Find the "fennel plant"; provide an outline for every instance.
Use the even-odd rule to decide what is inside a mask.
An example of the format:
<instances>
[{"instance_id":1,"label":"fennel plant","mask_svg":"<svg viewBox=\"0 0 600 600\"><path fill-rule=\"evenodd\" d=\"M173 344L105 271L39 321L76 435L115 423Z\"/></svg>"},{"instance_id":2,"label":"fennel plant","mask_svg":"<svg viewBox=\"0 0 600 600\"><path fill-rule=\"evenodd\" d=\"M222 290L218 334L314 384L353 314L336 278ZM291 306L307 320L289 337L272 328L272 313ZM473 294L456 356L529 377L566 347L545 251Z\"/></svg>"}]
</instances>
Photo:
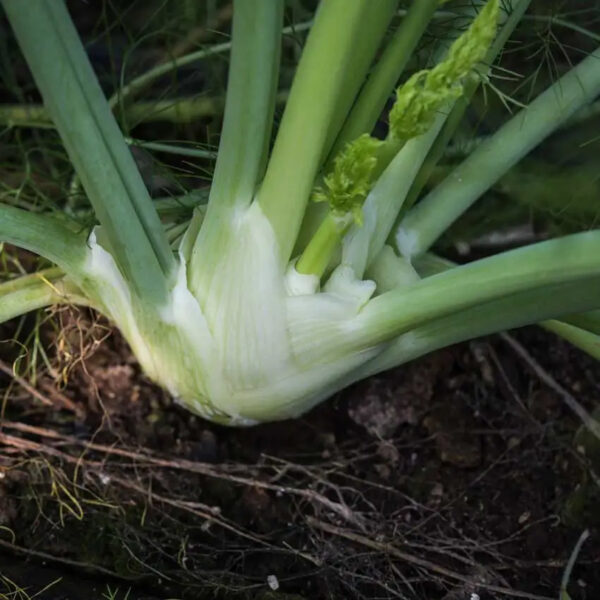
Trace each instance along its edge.
<instances>
[{"instance_id":1,"label":"fennel plant","mask_svg":"<svg viewBox=\"0 0 600 600\"><path fill-rule=\"evenodd\" d=\"M453 40L439 41L428 68L402 77L441 0L413 0L396 32L384 37L398 6L397 0L321 0L305 44L275 137L271 145L284 13L284 0L235 0L228 87L217 162L206 205L198 206L180 241L173 248L111 110L115 103L106 101L62 0L29 0L1 0L4 10L95 214L96 224L91 233L65 215L43 214L0 203L0 240L28 249L52 261L57 267L0 284L0 320L7 320L31 310L61 302L91 306L111 319L124 335L145 372L190 410L216 422L242 425L297 416L350 383L452 343L512 327L539 322L600 357L600 230L574 234L456 266L430 253L431 246L456 219L535 146L600 94L600 49L595 50L484 141L423 198L421 192L477 89L528 7L529 0L477 2L464 12ZM394 97L388 134L381 140L370 134L390 95Z\"/></svg>"}]
</instances>

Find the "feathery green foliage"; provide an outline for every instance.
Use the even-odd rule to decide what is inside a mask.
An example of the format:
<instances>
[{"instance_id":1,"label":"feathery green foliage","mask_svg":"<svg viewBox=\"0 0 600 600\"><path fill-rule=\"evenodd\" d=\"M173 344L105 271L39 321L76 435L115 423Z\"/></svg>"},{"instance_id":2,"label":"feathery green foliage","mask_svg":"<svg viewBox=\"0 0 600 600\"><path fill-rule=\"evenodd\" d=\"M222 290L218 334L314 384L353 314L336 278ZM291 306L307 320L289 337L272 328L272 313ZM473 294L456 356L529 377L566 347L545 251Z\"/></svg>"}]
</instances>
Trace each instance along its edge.
<instances>
[{"instance_id":1,"label":"feathery green foliage","mask_svg":"<svg viewBox=\"0 0 600 600\"><path fill-rule=\"evenodd\" d=\"M437 111L450 101L455 100L463 94L465 80L472 75L476 65L483 60L496 34L499 11L499 0L491 0L480 12L464 34L453 43L446 58L433 68L419 71L411 76L396 92L396 101L390 113L390 135L404 141L423 134L431 127Z\"/></svg>"},{"instance_id":2,"label":"feathery green foliage","mask_svg":"<svg viewBox=\"0 0 600 600\"><path fill-rule=\"evenodd\" d=\"M364 134L352 142L348 143L341 153L334 160L334 168L323 178L323 185L316 188L313 194L313 200L317 202L327 202L334 217L347 223L347 218L350 214L356 224L362 224L362 205L372 185L372 178L377 162L377 152L383 143L367 134Z\"/></svg>"}]
</instances>

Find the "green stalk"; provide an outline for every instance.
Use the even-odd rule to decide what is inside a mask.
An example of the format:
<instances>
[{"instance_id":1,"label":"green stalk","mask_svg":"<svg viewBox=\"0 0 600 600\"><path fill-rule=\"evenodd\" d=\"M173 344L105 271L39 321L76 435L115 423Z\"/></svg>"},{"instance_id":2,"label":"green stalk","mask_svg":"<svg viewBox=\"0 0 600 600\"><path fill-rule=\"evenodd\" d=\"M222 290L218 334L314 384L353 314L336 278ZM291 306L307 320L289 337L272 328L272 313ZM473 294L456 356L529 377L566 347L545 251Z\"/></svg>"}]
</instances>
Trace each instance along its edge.
<instances>
[{"instance_id":1,"label":"green stalk","mask_svg":"<svg viewBox=\"0 0 600 600\"><path fill-rule=\"evenodd\" d=\"M40 104L2 104L0 107L0 124L10 127L27 127L49 129L54 128L54 125L44 106Z\"/></svg>"},{"instance_id":2,"label":"green stalk","mask_svg":"<svg viewBox=\"0 0 600 600\"><path fill-rule=\"evenodd\" d=\"M126 143L129 145L138 147L153 151L179 155L202 159L214 160L217 156L217 152L210 150L206 150L201 148L197 148L191 145L188 147L167 143L147 141L129 138L125 138Z\"/></svg>"},{"instance_id":3,"label":"green stalk","mask_svg":"<svg viewBox=\"0 0 600 600\"><path fill-rule=\"evenodd\" d=\"M331 156L335 156L349 142L357 138L362 134L371 132L383 110L386 102L400 78L435 10L439 5L439 0L420 0L411 4L406 15L390 40L381 56L376 63L358 97L337 139Z\"/></svg>"},{"instance_id":4,"label":"green stalk","mask_svg":"<svg viewBox=\"0 0 600 600\"><path fill-rule=\"evenodd\" d=\"M402 210L404 213L413 206L432 174L435 167L443 155L448 144L456 132L473 97L480 84L479 80L475 79L465 85L465 94L457 100L430 152L420 169L413 183ZM503 23L497 36L485 59L485 65L492 65L504 47L510 36L523 17L532 0L514 0L511 5L512 11ZM479 71L483 75L487 73L488 67L483 65Z\"/></svg>"},{"instance_id":5,"label":"green stalk","mask_svg":"<svg viewBox=\"0 0 600 600\"><path fill-rule=\"evenodd\" d=\"M76 279L82 276L82 270L86 255L86 237L83 232L77 233L53 217L37 214L0 203L0 241L7 242L40 255L57 264L67 273Z\"/></svg>"},{"instance_id":6,"label":"green stalk","mask_svg":"<svg viewBox=\"0 0 600 600\"><path fill-rule=\"evenodd\" d=\"M46 281L50 283L55 282L65 276L63 270L58 267L49 267L29 274L17 276L0 283L0 296L4 296L10 293L18 291L35 284L40 281Z\"/></svg>"},{"instance_id":7,"label":"green stalk","mask_svg":"<svg viewBox=\"0 0 600 600\"><path fill-rule=\"evenodd\" d=\"M178 124L185 124L194 122L203 117L222 115L225 107L225 98L220 96L215 97L205 96L195 96L191 97L178 97L161 100L138 101L126 107L125 112L127 118L135 123L142 123L166 121ZM276 94L276 104L283 104L287 99L288 93L285 89ZM0 119L2 113L0 108Z\"/></svg>"},{"instance_id":8,"label":"green stalk","mask_svg":"<svg viewBox=\"0 0 600 600\"><path fill-rule=\"evenodd\" d=\"M126 107L125 112L127 118L136 123L144 123L160 121L169 121L173 123L188 123L202 117L215 115L222 112L224 104L223 98L201 97L185 97L165 100L145 101L137 102ZM54 128L54 124L45 107L40 104L2 104L0 108L0 124L10 127Z\"/></svg>"},{"instance_id":9,"label":"green stalk","mask_svg":"<svg viewBox=\"0 0 600 600\"><path fill-rule=\"evenodd\" d=\"M578 328L586 330L597 335L600 335L600 310L595 310L587 313L570 315L566 316L561 320Z\"/></svg>"},{"instance_id":10,"label":"green stalk","mask_svg":"<svg viewBox=\"0 0 600 600\"><path fill-rule=\"evenodd\" d=\"M223 114L225 102L224 97L196 96L189 97L177 97L158 100L137 101L125 107L124 113L128 121L134 124L154 122L170 122L176 124L187 124L204 117L214 116Z\"/></svg>"},{"instance_id":11,"label":"green stalk","mask_svg":"<svg viewBox=\"0 0 600 600\"><path fill-rule=\"evenodd\" d=\"M208 190L204 189L197 190L193 190L182 195L158 198L154 200L154 205L159 214L166 217L181 214L190 215L193 209L201 205L206 205L208 194Z\"/></svg>"},{"instance_id":12,"label":"green stalk","mask_svg":"<svg viewBox=\"0 0 600 600\"><path fill-rule=\"evenodd\" d=\"M125 117L136 124L143 123L161 122L165 121L177 124L185 124L193 122L203 117L219 115L223 113L226 98L219 96L215 97L203 96L193 96L189 97L178 97L160 100L138 101L125 107ZM1 104L0 109L0 124L12 127L54 128L54 124L44 106L40 104ZM276 104L282 104L287 100L288 92L284 90L276 95Z\"/></svg>"},{"instance_id":13,"label":"green stalk","mask_svg":"<svg viewBox=\"0 0 600 600\"><path fill-rule=\"evenodd\" d=\"M341 240L343 233L338 224L331 214L327 214L296 264L296 269L299 273L306 274L313 274L321 278L325 271L337 246Z\"/></svg>"},{"instance_id":14,"label":"green stalk","mask_svg":"<svg viewBox=\"0 0 600 600\"><path fill-rule=\"evenodd\" d=\"M64 273L59 269L55 268L42 271L0 284L0 323L34 310L59 303L74 303L82 305L89 305L89 301L81 295L78 289L64 278Z\"/></svg>"},{"instance_id":15,"label":"green stalk","mask_svg":"<svg viewBox=\"0 0 600 600\"><path fill-rule=\"evenodd\" d=\"M205 225L210 224L215 212L248 206L253 198L257 183L262 177L271 133L276 89L278 77L283 11L283 0L235 0L233 22L231 59L223 126L221 134L217 161L210 191L208 212Z\"/></svg>"},{"instance_id":16,"label":"green stalk","mask_svg":"<svg viewBox=\"0 0 600 600\"><path fill-rule=\"evenodd\" d=\"M345 123L357 95L364 82L364 77L372 63L378 49L397 8L399 0L379 0L372 4L362 24L360 33L345 58L352 67L348 69L343 87L338 96L338 102L331 119L322 158L324 159L328 156L331 161L338 151L332 146L339 146L335 139L340 135L340 130ZM436 0L423 0L429 2ZM356 139L351 137L348 141Z\"/></svg>"},{"instance_id":17,"label":"green stalk","mask_svg":"<svg viewBox=\"0 0 600 600\"><path fill-rule=\"evenodd\" d=\"M423 200L412 209L401 223L396 238L400 251L408 257L425 252L447 228L505 173L582 106L592 101L600 92L600 47L552 85L526 108L513 117L493 135L486 139L478 148Z\"/></svg>"},{"instance_id":18,"label":"green stalk","mask_svg":"<svg viewBox=\"0 0 600 600\"><path fill-rule=\"evenodd\" d=\"M554 320L537 323L542 327L553 332L594 357L600 358L600 310L562 316L560 320ZM421 276L428 277L455 268L456 264L430 253L426 253L415 258L415 267ZM394 274L385 274L389 278ZM397 271L397 266L392 267Z\"/></svg>"},{"instance_id":19,"label":"green stalk","mask_svg":"<svg viewBox=\"0 0 600 600\"><path fill-rule=\"evenodd\" d=\"M376 291L378 295L403 287L407 287L413 285L421 279L421 278L411 263L402 257L398 256L390 245L385 245L381 251L365 273L366 278L376 283Z\"/></svg>"},{"instance_id":20,"label":"green stalk","mask_svg":"<svg viewBox=\"0 0 600 600\"><path fill-rule=\"evenodd\" d=\"M112 115L64 4L61 0L29 0L25 11L21 0L2 0L3 5L47 107L106 234L111 251L124 274L139 294L153 301L164 301L167 291L167 277L174 266L174 259L157 215L141 177Z\"/></svg>"},{"instance_id":21,"label":"green stalk","mask_svg":"<svg viewBox=\"0 0 600 600\"><path fill-rule=\"evenodd\" d=\"M451 101L439 111L429 130L424 134L405 143L401 140L397 142L386 143L382 148L384 155L381 162L385 169L367 198L363 208L364 216L364 225L360 227L352 227L343 242L343 262L353 267L357 277L361 277L384 246L404 203L411 186L421 166L426 159L455 102ZM436 62L441 59L456 38L461 34L456 30L455 35L439 44L434 57ZM473 8L465 9L465 14L473 14Z\"/></svg>"},{"instance_id":22,"label":"green stalk","mask_svg":"<svg viewBox=\"0 0 600 600\"><path fill-rule=\"evenodd\" d=\"M583 350L596 359L600 361L600 335L575 326L563 321L555 320L549 320L539 324L544 328L558 335L577 347Z\"/></svg>"},{"instance_id":23,"label":"green stalk","mask_svg":"<svg viewBox=\"0 0 600 600\"><path fill-rule=\"evenodd\" d=\"M313 27L310 32L299 63L263 183L259 195L259 202L264 213L270 221L280 246L282 263L287 263L296 240L309 196L328 142L329 128L340 101L340 96L347 84L347 74L354 66L349 59L353 54L353 48L360 36L363 24L373 7L370 3L341 0L328 0L319 5Z\"/></svg>"},{"instance_id":24,"label":"green stalk","mask_svg":"<svg viewBox=\"0 0 600 600\"><path fill-rule=\"evenodd\" d=\"M541 319L548 319L572 309L574 304L579 304L583 310L598 300L598 277L594 281L572 282L561 287L559 294L555 294L555 288L532 289L495 299L443 317L437 318L411 329L394 340L390 344L377 358L367 363L354 374L350 383L397 366L441 348L475 338L536 323Z\"/></svg>"},{"instance_id":25,"label":"green stalk","mask_svg":"<svg viewBox=\"0 0 600 600\"><path fill-rule=\"evenodd\" d=\"M433 320L413 328L393 340L383 352L355 372L348 384L397 366L441 348L473 338L535 323L542 319L549 318L576 308L573 304L578 303L582 305L598 302L597 282L590 282L590 287L585 283L573 282L570 290L567 285L561 294L549 293L534 288L484 303ZM428 277L453 269L457 265L431 254L424 254L416 259L419 272ZM600 337L595 335L596 340L584 335L591 332L584 331L582 335L565 337L592 355L597 349L593 345ZM577 318L589 315L588 323L599 311L592 311L585 313L580 313ZM561 321L544 321L543 326L551 322L563 324L564 320L571 317L561 317ZM396 277L396 272L386 273L387 278ZM554 332L561 334L566 332L555 327Z\"/></svg>"},{"instance_id":26,"label":"green stalk","mask_svg":"<svg viewBox=\"0 0 600 600\"><path fill-rule=\"evenodd\" d=\"M110 108L113 109L117 106L121 106L126 113L125 103L138 95L152 85L155 81L177 69L182 67L219 54L227 52L231 49L231 42L225 42L175 58L171 61L160 64L139 75L126 84L121 86L108 100Z\"/></svg>"},{"instance_id":27,"label":"green stalk","mask_svg":"<svg viewBox=\"0 0 600 600\"><path fill-rule=\"evenodd\" d=\"M214 45L208 48L196 51L177 57L170 61L161 64L136 77L122 87L114 94L109 98L109 104L111 108L130 100L153 84L155 81L177 69L219 54L227 53L232 47L231 41ZM281 33L286 34L297 33L308 29L312 26L313 20L305 22L283 28Z\"/></svg>"},{"instance_id":28,"label":"green stalk","mask_svg":"<svg viewBox=\"0 0 600 600\"><path fill-rule=\"evenodd\" d=\"M445 120L446 116L442 110L438 115L430 129L424 134L407 142L397 154L379 178L363 205L364 223L360 226L353 226L343 240L343 263L352 266L357 277L362 277L365 271L383 247L419 168L425 159Z\"/></svg>"},{"instance_id":29,"label":"green stalk","mask_svg":"<svg viewBox=\"0 0 600 600\"><path fill-rule=\"evenodd\" d=\"M192 289L198 294L207 287L206 279L211 277L211 266L217 263L210 256L220 256L230 239L233 211L247 208L252 201L259 181L262 177L267 156L272 126L278 76L283 8L283 0L236 0L234 10L231 60L223 127L216 166L210 192L207 212L193 248L190 268Z\"/></svg>"},{"instance_id":30,"label":"green stalk","mask_svg":"<svg viewBox=\"0 0 600 600\"><path fill-rule=\"evenodd\" d=\"M513 300L503 305L504 317L509 322L513 319L520 319L522 307L519 296L530 293L532 303L536 301L539 312L533 322L557 317L563 314L597 309L600 304L600 264L597 258L600 254L600 231L593 231L540 243L474 262L425 279L408 288L387 292L368 303L361 313L356 331L364 332L356 338L364 345L383 342L430 321L501 300ZM468 335L470 320L467 316L464 327ZM489 314L491 320L498 316Z\"/></svg>"},{"instance_id":31,"label":"green stalk","mask_svg":"<svg viewBox=\"0 0 600 600\"><path fill-rule=\"evenodd\" d=\"M451 261L429 252L414 258L413 263L414 267L421 277L429 277L457 267L458 265ZM565 323L594 334L600 335L600 310L594 310L583 313L571 314L563 315L560 320Z\"/></svg>"}]
</instances>

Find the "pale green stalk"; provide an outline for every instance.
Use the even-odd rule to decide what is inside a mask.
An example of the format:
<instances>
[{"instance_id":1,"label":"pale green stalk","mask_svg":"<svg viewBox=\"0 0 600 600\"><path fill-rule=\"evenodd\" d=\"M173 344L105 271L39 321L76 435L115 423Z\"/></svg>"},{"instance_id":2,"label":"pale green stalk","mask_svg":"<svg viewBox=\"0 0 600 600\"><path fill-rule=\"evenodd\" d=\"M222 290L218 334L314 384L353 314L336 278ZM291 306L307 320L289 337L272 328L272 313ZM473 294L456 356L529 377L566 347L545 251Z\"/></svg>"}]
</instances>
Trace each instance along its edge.
<instances>
[{"instance_id":1,"label":"pale green stalk","mask_svg":"<svg viewBox=\"0 0 600 600\"><path fill-rule=\"evenodd\" d=\"M404 295L404 300L393 309L387 301L387 310L381 302L377 310L390 311L387 328L382 324L380 340L390 336L395 325L391 323L393 314L403 320L405 310L412 314L410 326L405 322L401 328L407 330L391 340L381 352L354 371L343 383L333 384L323 395L329 395L339 388L410 361L441 348L467 340L534 323L540 319L549 319L573 310L586 310L597 305L600 294L600 267L594 257L598 250L600 233L577 234L562 240L557 240L514 251L446 271L452 265L437 257L427 263L427 270L431 272L439 270L447 276L454 272L454 278L438 279L444 275L433 276L411 286L380 296L377 300L395 295L398 300ZM590 277L579 272L572 280L556 267L551 277L562 283L548 285L548 278L543 284L540 279L532 282L540 268L555 266L579 244L578 257L574 262L587 263ZM489 285L482 292L479 288L486 278L485 270L501 285L502 275L510 277L513 270L523 271L524 260L530 273L525 275L520 291L507 289L497 295L488 295ZM433 304L443 305L445 297L454 307L448 315L433 317ZM480 270L481 279L475 283L469 274L465 277L459 275L461 268L463 274L474 267ZM424 284L432 280L439 282L427 289ZM473 304L466 299L480 296ZM365 327L363 323L355 325L357 329ZM424 304L421 311L418 306L420 302ZM565 269L570 269L571 265L564 264Z\"/></svg>"},{"instance_id":2,"label":"pale green stalk","mask_svg":"<svg viewBox=\"0 0 600 600\"><path fill-rule=\"evenodd\" d=\"M163 63L154 67L134 78L126 84L121 86L109 99L109 106L113 109L119 105L126 111L125 104L127 101L132 99L150 86L157 80L177 69L182 67L222 53L228 52L231 48L231 41L218 44L178 57L170 61Z\"/></svg>"},{"instance_id":3,"label":"pale green stalk","mask_svg":"<svg viewBox=\"0 0 600 600\"><path fill-rule=\"evenodd\" d=\"M0 107L0 124L10 127L29 127L54 129L54 124L44 106L40 104L2 104Z\"/></svg>"},{"instance_id":4,"label":"pale green stalk","mask_svg":"<svg viewBox=\"0 0 600 600\"><path fill-rule=\"evenodd\" d=\"M341 239L342 232L339 225L329 213L324 218L307 247L298 260L296 264L296 268L299 273L317 275L320 279L325 272L328 266L334 252Z\"/></svg>"},{"instance_id":5,"label":"pale green stalk","mask_svg":"<svg viewBox=\"0 0 600 600\"><path fill-rule=\"evenodd\" d=\"M125 138L126 143L132 146L143 148L147 150L196 158L214 160L218 154L216 151L208 150L191 146L183 146L161 142L154 142L129 138Z\"/></svg>"},{"instance_id":6,"label":"pale green stalk","mask_svg":"<svg viewBox=\"0 0 600 600\"><path fill-rule=\"evenodd\" d=\"M369 69L398 5L399 0L379 0L372 4L362 24L360 33L356 38L345 58L351 66L346 73L345 81L339 94L337 105L333 111L332 118L329 125L327 137L322 153L322 159L333 158L337 152L333 146L338 146L337 140L342 126L346 126L349 113L364 82L364 78ZM423 0L428 3L433 0ZM351 138L347 141L351 141L356 138Z\"/></svg>"},{"instance_id":7,"label":"pale green stalk","mask_svg":"<svg viewBox=\"0 0 600 600\"><path fill-rule=\"evenodd\" d=\"M449 101L437 114L429 130L424 134L410 140L405 144L397 144L401 149L387 166L367 198L363 208L364 222L362 226L354 226L344 238L342 262L352 267L357 277L361 277L383 247L416 177L438 136L455 101ZM499 52L506 39L507 32L517 24L512 21L509 26L505 26L494 45L495 53ZM454 40L448 38L437 48L435 60L440 60ZM457 30L455 37L460 36Z\"/></svg>"},{"instance_id":8,"label":"pale green stalk","mask_svg":"<svg viewBox=\"0 0 600 600\"><path fill-rule=\"evenodd\" d=\"M436 165L443 155L446 148L462 121L465 113L480 83L480 79L474 79L466 83L464 95L456 101L427 157L414 180L401 211L400 216L413 206L430 178ZM532 0L514 0L511 5L512 12L506 18L500 29L496 39L489 51L483 65L479 67L480 76L486 76L490 65L492 65L504 47L510 36L523 17Z\"/></svg>"},{"instance_id":9,"label":"pale green stalk","mask_svg":"<svg viewBox=\"0 0 600 600\"><path fill-rule=\"evenodd\" d=\"M125 109L125 113L130 121L137 123L146 123L160 121L167 121L172 123L181 124L191 123L203 117L222 115L225 105L225 97L196 96L196 97L178 97L170 99L141 101L128 105ZM284 104L288 95L287 90L283 90L276 95L276 104ZM0 119L2 114L0 108Z\"/></svg>"},{"instance_id":10,"label":"pale green stalk","mask_svg":"<svg viewBox=\"0 0 600 600\"><path fill-rule=\"evenodd\" d=\"M89 305L90 303L79 291L75 286L66 280L61 270L57 268L42 271L0 284L0 323L25 313L55 304L75 303L82 305Z\"/></svg>"},{"instance_id":11,"label":"pale green stalk","mask_svg":"<svg viewBox=\"0 0 600 600\"><path fill-rule=\"evenodd\" d=\"M565 316L562 320L578 328L584 329L597 335L600 335L600 310L595 310L587 313L569 315Z\"/></svg>"},{"instance_id":12,"label":"pale green stalk","mask_svg":"<svg viewBox=\"0 0 600 600\"><path fill-rule=\"evenodd\" d=\"M413 53L435 10L439 5L439 0L421 0L417 2L412 2L405 16L372 69L336 141L334 148L331 153L332 157L342 150L344 146L364 133L370 133L383 110L386 102L401 76Z\"/></svg>"},{"instance_id":13,"label":"pale green stalk","mask_svg":"<svg viewBox=\"0 0 600 600\"><path fill-rule=\"evenodd\" d=\"M411 140L401 149L379 178L363 205L364 220L362 226L354 225L343 239L342 263L352 267L357 277L361 278L365 271L383 247L414 179L444 123L446 116L446 110L437 115L433 124L425 134Z\"/></svg>"},{"instance_id":14,"label":"pale green stalk","mask_svg":"<svg viewBox=\"0 0 600 600\"><path fill-rule=\"evenodd\" d=\"M35 284L41 280L50 282L54 282L64 277L65 275L62 269L58 267L49 267L30 274L15 276L0 283L0 296L4 296L15 291L18 291Z\"/></svg>"},{"instance_id":15,"label":"pale green stalk","mask_svg":"<svg viewBox=\"0 0 600 600\"><path fill-rule=\"evenodd\" d=\"M213 212L247 207L253 198L257 183L262 176L268 148L272 126L275 96L278 79L282 21L283 17L283 0L254 0L250 3L243 0L235 0L232 37L233 41L223 127L221 132L217 162L211 185L207 223L211 222Z\"/></svg>"},{"instance_id":16,"label":"pale green stalk","mask_svg":"<svg viewBox=\"0 0 600 600\"><path fill-rule=\"evenodd\" d=\"M538 324L542 327L560 336L592 356L600 359L600 310L572 315L563 315L560 320L550 320ZM427 277L444 272L457 267L457 264L430 253L426 253L414 258L414 264L420 276ZM399 268L397 264L384 265L382 276L385 280L398 276Z\"/></svg>"},{"instance_id":17,"label":"pale green stalk","mask_svg":"<svg viewBox=\"0 0 600 600\"><path fill-rule=\"evenodd\" d=\"M349 59L353 54L353 47L360 36L363 25L373 7L371 3L329 0L319 5L314 24L307 39L294 79L259 196L261 208L273 226L280 248L281 260L284 265L289 259L328 140L330 128L350 71L355 67Z\"/></svg>"},{"instance_id":18,"label":"pale green stalk","mask_svg":"<svg viewBox=\"0 0 600 600\"><path fill-rule=\"evenodd\" d=\"M0 241L7 242L45 257L58 265L66 272L74 276L81 275L83 266L86 256L86 239L85 232L76 232L58 220L47 215L41 215L0 203Z\"/></svg>"},{"instance_id":19,"label":"pale green stalk","mask_svg":"<svg viewBox=\"0 0 600 600\"><path fill-rule=\"evenodd\" d=\"M190 285L199 298L208 289L218 257L223 255L234 231L233 217L235 213L247 208L253 200L258 183L262 177L268 152L278 78L283 8L283 0L258 0L251 2L236 0L233 24L233 42L224 120L217 161L210 191L208 209L192 251L190 269Z\"/></svg>"},{"instance_id":20,"label":"pale green stalk","mask_svg":"<svg viewBox=\"0 0 600 600\"><path fill-rule=\"evenodd\" d=\"M203 117L218 115L222 113L225 105L225 97L198 96L196 97L180 97L158 100L138 101L125 107L126 117L137 124L166 121L177 124L184 124L193 122ZM54 123L44 106L40 104L0 104L0 124L13 127L54 128ZM287 100L288 92L284 90L277 94L276 103L281 104Z\"/></svg>"},{"instance_id":21,"label":"pale green stalk","mask_svg":"<svg viewBox=\"0 0 600 600\"><path fill-rule=\"evenodd\" d=\"M383 342L436 319L500 300L514 299L503 310L520 319L521 303L517 300L519 295L531 292L537 297L540 316L535 320L542 320L571 312L582 312L598 308L600 301L600 230L543 242L464 265L425 279L406 289L388 292L372 300L361 312L357 342L365 344ZM464 327L468 332L469 322L467 318Z\"/></svg>"},{"instance_id":22,"label":"pale green stalk","mask_svg":"<svg viewBox=\"0 0 600 600\"><path fill-rule=\"evenodd\" d=\"M176 98L164 100L139 101L126 107L125 112L128 119L137 123L146 123L158 121L169 121L173 123L188 123L200 118L217 114L223 111L224 103L224 98L200 97ZM0 124L10 127L54 128L54 124L45 107L41 104L1 104L0 109Z\"/></svg>"},{"instance_id":23,"label":"pale green stalk","mask_svg":"<svg viewBox=\"0 0 600 600\"><path fill-rule=\"evenodd\" d=\"M377 294L379 295L392 290L410 286L414 284L420 280L420 275L410 263L410 262L397 255L391 246L385 245L365 273L366 278L375 282Z\"/></svg>"},{"instance_id":24,"label":"pale green stalk","mask_svg":"<svg viewBox=\"0 0 600 600\"><path fill-rule=\"evenodd\" d=\"M412 256L425 252L447 228L505 173L582 106L592 101L600 92L600 49L597 49L510 120L493 135L486 139L478 148L423 200L410 211L402 222L396 236L397 245L403 255Z\"/></svg>"},{"instance_id":25,"label":"pale green stalk","mask_svg":"<svg viewBox=\"0 0 600 600\"><path fill-rule=\"evenodd\" d=\"M600 361L600 335L591 332L580 328L563 321L557 320L549 320L539 323L542 327L558 335L584 351L596 359Z\"/></svg>"},{"instance_id":26,"label":"pale green stalk","mask_svg":"<svg viewBox=\"0 0 600 600\"><path fill-rule=\"evenodd\" d=\"M598 296L597 281L589 286L587 281L583 286L576 282L571 286L563 286L560 294L555 294L555 289L532 289L505 297L501 297L440 318L433 319L422 325L416 327L394 339L381 354L361 367L347 384L395 367L441 348L471 339L535 323L541 318L551 318L571 309L573 299L582 306L593 305Z\"/></svg>"},{"instance_id":27,"label":"pale green stalk","mask_svg":"<svg viewBox=\"0 0 600 600\"><path fill-rule=\"evenodd\" d=\"M138 101L128 105L124 108L126 119L134 124L166 121L177 124L184 124L193 122L205 117L214 116L222 114L225 104L225 97L197 96L193 97L178 97L144 101Z\"/></svg>"}]
</instances>

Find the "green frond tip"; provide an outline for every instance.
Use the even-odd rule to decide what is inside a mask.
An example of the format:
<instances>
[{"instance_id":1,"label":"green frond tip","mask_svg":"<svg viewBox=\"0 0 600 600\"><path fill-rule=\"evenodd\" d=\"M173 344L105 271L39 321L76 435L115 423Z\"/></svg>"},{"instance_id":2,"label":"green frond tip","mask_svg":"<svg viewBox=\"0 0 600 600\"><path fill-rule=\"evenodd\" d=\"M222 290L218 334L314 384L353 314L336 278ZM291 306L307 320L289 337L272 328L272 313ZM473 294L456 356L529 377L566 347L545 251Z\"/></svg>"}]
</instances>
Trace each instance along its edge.
<instances>
[{"instance_id":1,"label":"green frond tip","mask_svg":"<svg viewBox=\"0 0 600 600\"><path fill-rule=\"evenodd\" d=\"M352 220L358 224L362 224L362 205L372 186L372 176L377 163L377 152L383 142L367 134L363 134L353 141L348 143L340 153L335 157L333 169L323 178L324 186L316 188L313 194L313 201L318 202L328 202L334 218L342 220L346 225Z\"/></svg>"},{"instance_id":2,"label":"green frond tip","mask_svg":"<svg viewBox=\"0 0 600 600\"><path fill-rule=\"evenodd\" d=\"M499 0L489 0L465 32L452 44L445 59L433 68L420 71L411 76L405 84L398 88L396 101L390 113L390 136L404 141L423 134L430 128L437 112L445 103L461 96L464 91L463 84L476 65L483 60L495 37L499 15Z\"/></svg>"}]
</instances>

